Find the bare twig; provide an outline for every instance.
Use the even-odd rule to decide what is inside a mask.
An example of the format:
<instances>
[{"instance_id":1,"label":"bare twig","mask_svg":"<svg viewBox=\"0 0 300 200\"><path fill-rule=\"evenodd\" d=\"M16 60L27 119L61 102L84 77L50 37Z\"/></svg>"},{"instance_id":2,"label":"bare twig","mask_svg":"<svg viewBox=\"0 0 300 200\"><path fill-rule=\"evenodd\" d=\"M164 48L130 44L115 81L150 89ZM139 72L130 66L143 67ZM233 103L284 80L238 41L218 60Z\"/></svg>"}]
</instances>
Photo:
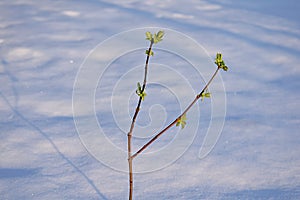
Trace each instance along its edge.
<instances>
[{"instance_id":1,"label":"bare twig","mask_svg":"<svg viewBox=\"0 0 300 200\"><path fill-rule=\"evenodd\" d=\"M142 100L142 98L140 95L137 106L135 110L134 116L133 116L131 124L130 129L127 135L128 139L128 155L129 173L129 200L132 200L133 194L133 165L132 160L133 160L132 156L131 143L132 134L137 116L139 112ZM143 93L145 89L147 80L147 74L150 55L148 52L145 65L144 79L141 91L141 93ZM153 41L151 41L150 44L148 51L149 52L151 52L152 49Z\"/></svg>"},{"instance_id":2,"label":"bare twig","mask_svg":"<svg viewBox=\"0 0 300 200\"><path fill-rule=\"evenodd\" d=\"M214 73L211 78L202 90L189 105L177 118L161 131L157 134L149 141L143 146L134 154L131 157L131 159L133 159L142 152L150 145L156 140L164 133L178 122L179 119L189 111L191 107L195 104L204 93L215 77L221 67L219 65L218 67Z\"/></svg>"},{"instance_id":3,"label":"bare twig","mask_svg":"<svg viewBox=\"0 0 300 200\"><path fill-rule=\"evenodd\" d=\"M155 141L163 134L173 126L176 124L176 126L181 125L183 129L186 123L185 120L186 120L185 115L198 100L202 97L202 98L206 97L210 97L210 93L207 93L206 91L220 69L227 71L228 67L227 67L222 59L222 54L218 53L216 57L215 63L218 67L208 82L201 91L180 115L172 122L150 140L135 153L132 156L132 135L136 120L143 100L146 95L145 90L147 83L147 77L149 61L151 55L153 55L152 48L153 44L155 44L161 41L164 35L164 31L160 31L155 34L151 34L150 32L146 32L146 40L150 40L150 46L146 52L147 56L145 63L144 76L143 85L141 86L138 82L136 92L139 97L139 99L132 119L129 131L127 135L128 139L128 154L129 176L129 200L132 200L133 196L133 159L146 149L150 145Z\"/></svg>"}]
</instances>

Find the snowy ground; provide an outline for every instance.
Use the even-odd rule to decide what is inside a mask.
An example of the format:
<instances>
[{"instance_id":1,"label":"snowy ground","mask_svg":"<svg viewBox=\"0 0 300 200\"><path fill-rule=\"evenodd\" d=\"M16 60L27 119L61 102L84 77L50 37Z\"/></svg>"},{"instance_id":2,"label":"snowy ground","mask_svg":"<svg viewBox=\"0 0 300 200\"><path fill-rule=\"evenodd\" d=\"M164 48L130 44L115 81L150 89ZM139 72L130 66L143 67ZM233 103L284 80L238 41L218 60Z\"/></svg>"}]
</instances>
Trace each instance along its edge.
<instances>
[{"instance_id":1,"label":"snowy ground","mask_svg":"<svg viewBox=\"0 0 300 200\"><path fill-rule=\"evenodd\" d=\"M135 175L135 199L300 199L300 141L299 137L300 115L299 71L298 60L300 53L300 4L297 0L251 1L224 0L182 1L92 0L88 1L70 0L59 1L53 0L36 1L32 0L1 0L0 5L0 55L0 199L127 199L127 174L106 166L90 155L80 140L73 120L72 101L72 92L77 72L88 53L98 44L114 34L135 28L155 26L173 29L186 34L205 47L212 59L217 51L221 51L230 70L222 75L227 97L227 111L225 125L218 143L210 154L203 159L198 159L199 148L202 143L204 134L200 131L189 150L175 162L169 166L160 170ZM108 120L102 125L114 141L125 149L126 137L114 134L121 130ZM97 109L107 108L106 104L101 104L101 94L97 102ZM110 118L110 114L99 113L98 119ZM166 136L160 145L167 143L171 136ZM168 108L173 112L177 107ZM185 74L187 79L194 79ZM205 120L199 124L206 124ZM204 106L210 106L204 102Z\"/></svg>"}]
</instances>

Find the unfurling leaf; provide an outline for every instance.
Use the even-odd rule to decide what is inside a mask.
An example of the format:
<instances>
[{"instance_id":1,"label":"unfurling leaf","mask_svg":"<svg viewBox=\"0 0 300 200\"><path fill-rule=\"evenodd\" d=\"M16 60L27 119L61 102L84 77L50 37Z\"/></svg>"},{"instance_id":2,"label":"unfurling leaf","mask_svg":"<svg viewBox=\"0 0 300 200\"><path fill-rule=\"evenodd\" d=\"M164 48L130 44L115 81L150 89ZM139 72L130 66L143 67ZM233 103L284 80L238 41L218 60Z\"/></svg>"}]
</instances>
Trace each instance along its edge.
<instances>
[{"instance_id":1,"label":"unfurling leaf","mask_svg":"<svg viewBox=\"0 0 300 200\"><path fill-rule=\"evenodd\" d=\"M212 95L208 92L204 93L202 93L200 97L201 97L201 101L203 101L205 97L206 98L210 98L211 96Z\"/></svg>"},{"instance_id":2,"label":"unfurling leaf","mask_svg":"<svg viewBox=\"0 0 300 200\"><path fill-rule=\"evenodd\" d=\"M137 89L139 93L143 90L142 89L140 83L138 81L137 85Z\"/></svg>"},{"instance_id":3,"label":"unfurling leaf","mask_svg":"<svg viewBox=\"0 0 300 200\"><path fill-rule=\"evenodd\" d=\"M225 63L222 58L222 54L221 53L217 53L216 56L215 60L215 64L220 68L221 68L225 71L229 70L228 69L228 68L225 64Z\"/></svg>"},{"instance_id":4,"label":"unfurling leaf","mask_svg":"<svg viewBox=\"0 0 300 200\"><path fill-rule=\"evenodd\" d=\"M223 66L222 68L225 72L226 70L227 72L228 68L227 66Z\"/></svg>"},{"instance_id":5,"label":"unfurling leaf","mask_svg":"<svg viewBox=\"0 0 300 200\"><path fill-rule=\"evenodd\" d=\"M137 87L136 94L140 97L141 97L142 100L144 100L144 98L148 95L144 92L146 91L142 91L142 88L139 82L137 83Z\"/></svg>"},{"instance_id":6,"label":"unfurling leaf","mask_svg":"<svg viewBox=\"0 0 300 200\"><path fill-rule=\"evenodd\" d=\"M140 96L143 101L144 101L144 100L147 95L145 92L143 92L140 94L137 95Z\"/></svg>"},{"instance_id":7,"label":"unfurling leaf","mask_svg":"<svg viewBox=\"0 0 300 200\"><path fill-rule=\"evenodd\" d=\"M217 53L216 56L215 60L215 64L219 66L220 64L221 66L222 61L223 63L222 54L221 53Z\"/></svg>"},{"instance_id":8,"label":"unfurling leaf","mask_svg":"<svg viewBox=\"0 0 300 200\"><path fill-rule=\"evenodd\" d=\"M146 40L152 41L152 35L149 31L147 32L146 33Z\"/></svg>"},{"instance_id":9,"label":"unfurling leaf","mask_svg":"<svg viewBox=\"0 0 300 200\"><path fill-rule=\"evenodd\" d=\"M182 115L177 121L176 126L180 126L181 125L182 130L184 128L186 124L186 118L187 120L186 115L187 114Z\"/></svg>"},{"instance_id":10,"label":"unfurling leaf","mask_svg":"<svg viewBox=\"0 0 300 200\"><path fill-rule=\"evenodd\" d=\"M146 40L148 40L152 43L156 43L155 44L161 41L162 41L164 35L164 31L161 30L156 33L152 34L152 33L148 31L147 33L146 31Z\"/></svg>"},{"instance_id":11,"label":"unfurling leaf","mask_svg":"<svg viewBox=\"0 0 300 200\"><path fill-rule=\"evenodd\" d=\"M154 53L151 49L149 54L149 50L148 49L147 51L146 49L145 54L146 54L150 56L154 56Z\"/></svg>"},{"instance_id":12,"label":"unfurling leaf","mask_svg":"<svg viewBox=\"0 0 300 200\"><path fill-rule=\"evenodd\" d=\"M160 30L157 34L157 37L162 39L162 38L164 35L164 31Z\"/></svg>"},{"instance_id":13,"label":"unfurling leaf","mask_svg":"<svg viewBox=\"0 0 300 200\"><path fill-rule=\"evenodd\" d=\"M155 44L161 41L162 41L164 35L164 31L160 30L158 33L154 34L153 39L153 41Z\"/></svg>"}]
</instances>

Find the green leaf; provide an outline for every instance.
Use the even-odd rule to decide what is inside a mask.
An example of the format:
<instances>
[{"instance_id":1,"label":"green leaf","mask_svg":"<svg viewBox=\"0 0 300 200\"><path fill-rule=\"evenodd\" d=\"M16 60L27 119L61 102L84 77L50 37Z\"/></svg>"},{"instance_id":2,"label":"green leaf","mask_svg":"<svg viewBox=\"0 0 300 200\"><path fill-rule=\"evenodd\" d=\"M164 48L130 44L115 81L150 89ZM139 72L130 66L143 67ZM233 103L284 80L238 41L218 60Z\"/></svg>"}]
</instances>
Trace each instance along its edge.
<instances>
[{"instance_id":1,"label":"green leaf","mask_svg":"<svg viewBox=\"0 0 300 200\"><path fill-rule=\"evenodd\" d=\"M184 128L186 124L186 118L187 120L186 115L187 114L182 115L177 121L176 126L180 126L181 125L182 130Z\"/></svg>"},{"instance_id":2,"label":"green leaf","mask_svg":"<svg viewBox=\"0 0 300 200\"><path fill-rule=\"evenodd\" d=\"M139 82L137 84L138 91L139 93L142 92L141 86Z\"/></svg>"},{"instance_id":3,"label":"green leaf","mask_svg":"<svg viewBox=\"0 0 300 200\"><path fill-rule=\"evenodd\" d=\"M219 65L218 66L223 62L222 55L221 53L217 53L216 56L215 60L215 64Z\"/></svg>"},{"instance_id":4,"label":"green leaf","mask_svg":"<svg viewBox=\"0 0 300 200\"><path fill-rule=\"evenodd\" d=\"M144 90L143 92L142 89L142 88L139 82L137 84L137 88L136 93L138 96L142 98L143 101L144 99L147 95Z\"/></svg>"},{"instance_id":5,"label":"green leaf","mask_svg":"<svg viewBox=\"0 0 300 200\"><path fill-rule=\"evenodd\" d=\"M226 70L227 72L228 68L227 66L223 66L222 68L225 72Z\"/></svg>"},{"instance_id":6,"label":"green leaf","mask_svg":"<svg viewBox=\"0 0 300 200\"><path fill-rule=\"evenodd\" d=\"M160 30L158 33L154 34L153 39L153 41L155 44L161 41L162 41L164 35L164 31Z\"/></svg>"},{"instance_id":7,"label":"green leaf","mask_svg":"<svg viewBox=\"0 0 300 200\"><path fill-rule=\"evenodd\" d=\"M201 101L205 100L203 99L206 98L210 98L211 96L212 95L208 92L204 93L202 93L201 96Z\"/></svg>"},{"instance_id":8,"label":"green leaf","mask_svg":"<svg viewBox=\"0 0 300 200\"><path fill-rule=\"evenodd\" d=\"M152 35L149 31L147 32L146 33L146 40L152 41Z\"/></svg>"},{"instance_id":9,"label":"green leaf","mask_svg":"<svg viewBox=\"0 0 300 200\"><path fill-rule=\"evenodd\" d=\"M140 96L143 101L144 101L144 100L147 95L144 91L142 93L138 94L139 98Z\"/></svg>"},{"instance_id":10,"label":"green leaf","mask_svg":"<svg viewBox=\"0 0 300 200\"><path fill-rule=\"evenodd\" d=\"M211 94L209 93L205 93L201 96L208 98L212 97L211 96Z\"/></svg>"},{"instance_id":11,"label":"green leaf","mask_svg":"<svg viewBox=\"0 0 300 200\"><path fill-rule=\"evenodd\" d=\"M222 58L222 54L221 53L217 53L216 56L215 60L215 64L220 68L221 68L225 71L229 70L228 69L228 68L225 64L225 63Z\"/></svg>"},{"instance_id":12,"label":"green leaf","mask_svg":"<svg viewBox=\"0 0 300 200\"><path fill-rule=\"evenodd\" d=\"M161 41L162 41L162 39L164 35L164 31L161 30L157 32L158 33L152 34L152 33L148 31L147 33L146 31L146 40L148 40L156 44L157 43Z\"/></svg>"},{"instance_id":13,"label":"green leaf","mask_svg":"<svg viewBox=\"0 0 300 200\"><path fill-rule=\"evenodd\" d=\"M154 56L154 52L151 50L149 54L149 50L146 50L145 53L146 54L150 56Z\"/></svg>"},{"instance_id":14,"label":"green leaf","mask_svg":"<svg viewBox=\"0 0 300 200\"><path fill-rule=\"evenodd\" d=\"M162 39L164 35L164 31L160 30L157 34L157 37L161 39Z\"/></svg>"}]
</instances>

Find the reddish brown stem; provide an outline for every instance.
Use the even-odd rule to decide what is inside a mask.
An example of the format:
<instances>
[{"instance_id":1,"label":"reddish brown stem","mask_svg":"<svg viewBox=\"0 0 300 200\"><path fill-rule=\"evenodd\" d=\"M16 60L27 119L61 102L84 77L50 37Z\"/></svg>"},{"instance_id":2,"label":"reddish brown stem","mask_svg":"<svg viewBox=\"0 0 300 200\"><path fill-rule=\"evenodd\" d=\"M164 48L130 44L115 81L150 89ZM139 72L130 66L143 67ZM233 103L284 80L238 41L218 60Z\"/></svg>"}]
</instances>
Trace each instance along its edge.
<instances>
[{"instance_id":1,"label":"reddish brown stem","mask_svg":"<svg viewBox=\"0 0 300 200\"><path fill-rule=\"evenodd\" d=\"M132 133L134 128L135 122L139 112L142 100L142 97L140 97L134 114L132 120L131 124L130 129L127 135L128 139L128 156L129 174L129 200L132 200L133 196L133 165L132 160L133 162L131 146ZM142 88L141 93L143 93L145 89L146 85L147 77L148 66L150 57L150 53L152 49L153 41L151 41L146 60L145 66L144 79Z\"/></svg>"},{"instance_id":2,"label":"reddish brown stem","mask_svg":"<svg viewBox=\"0 0 300 200\"><path fill-rule=\"evenodd\" d=\"M157 134L149 141L143 146L134 154L131 157L132 160L138 155L142 152L150 145L155 141L164 133L169 129L176 124L179 119L188 112L193 105L197 102L202 95L207 89L208 87L211 83L213 79L214 79L220 68L219 66L216 71L214 73L211 78L202 90L189 105L177 118L161 131Z\"/></svg>"}]
</instances>

